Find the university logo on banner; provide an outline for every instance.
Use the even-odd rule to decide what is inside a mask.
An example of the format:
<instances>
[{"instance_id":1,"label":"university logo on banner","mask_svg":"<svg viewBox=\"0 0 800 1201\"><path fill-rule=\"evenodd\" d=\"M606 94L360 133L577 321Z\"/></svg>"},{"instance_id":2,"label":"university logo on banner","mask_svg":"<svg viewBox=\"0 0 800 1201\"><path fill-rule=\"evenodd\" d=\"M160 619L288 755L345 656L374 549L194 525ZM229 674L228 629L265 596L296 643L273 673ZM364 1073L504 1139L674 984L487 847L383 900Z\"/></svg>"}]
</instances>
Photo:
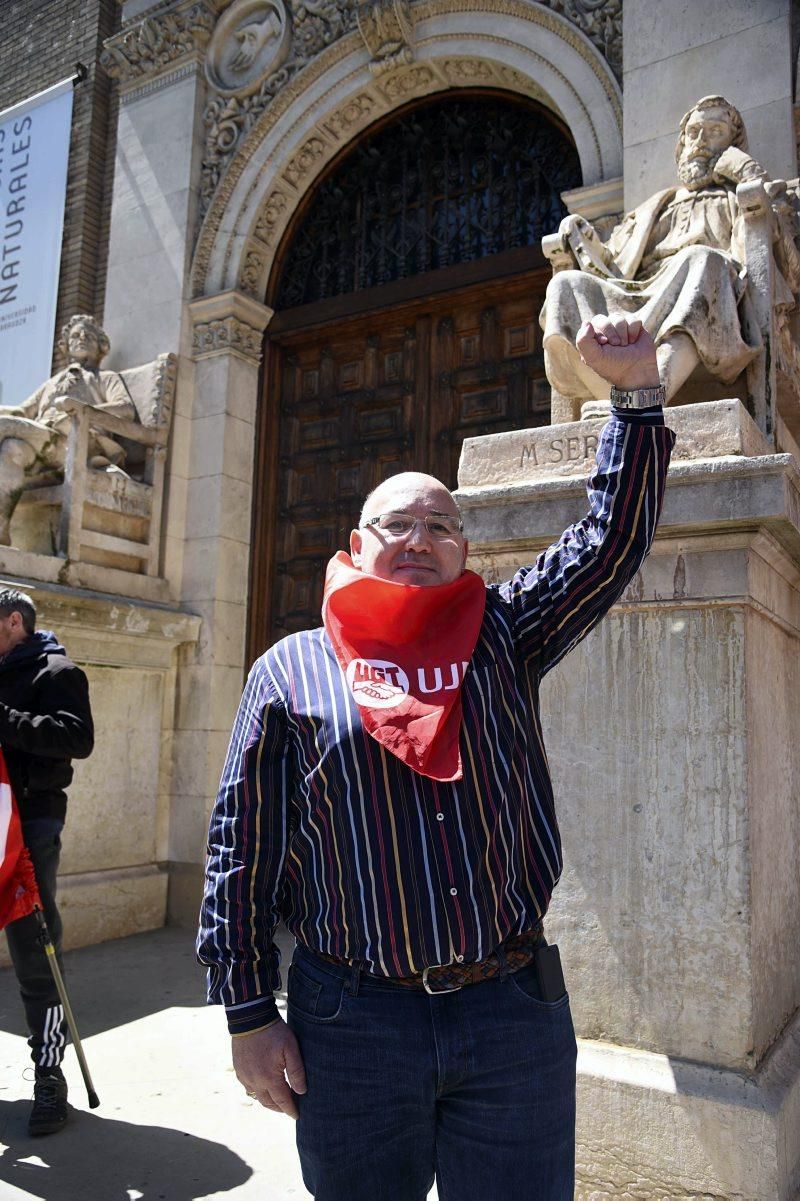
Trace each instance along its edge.
<instances>
[{"instance_id":1,"label":"university logo on banner","mask_svg":"<svg viewBox=\"0 0 800 1201\"><path fill-rule=\"evenodd\" d=\"M0 405L18 405L50 376L60 262L71 123L73 86L70 78L0 114Z\"/></svg>"}]
</instances>

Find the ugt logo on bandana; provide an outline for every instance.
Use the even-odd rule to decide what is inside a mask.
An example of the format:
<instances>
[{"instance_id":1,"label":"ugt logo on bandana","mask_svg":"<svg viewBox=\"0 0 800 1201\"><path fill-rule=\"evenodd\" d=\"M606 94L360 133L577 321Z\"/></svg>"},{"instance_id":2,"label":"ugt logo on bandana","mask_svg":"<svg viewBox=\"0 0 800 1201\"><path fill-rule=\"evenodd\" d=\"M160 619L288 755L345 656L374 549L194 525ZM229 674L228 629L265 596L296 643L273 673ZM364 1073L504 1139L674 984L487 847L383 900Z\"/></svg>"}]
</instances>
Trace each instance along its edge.
<instances>
[{"instance_id":1,"label":"ugt logo on bandana","mask_svg":"<svg viewBox=\"0 0 800 1201\"><path fill-rule=\"evenodd\" d=\"M423 587L377 578L355 568L349 556L339 551L328 565L322 613L324 628L368 735L408 767L434 780L449 781L463 778L459 746L462 717L461 687L480 633L486 600L486 588L481 578L467 569L452 583Z\"/></svg>"},{"instance_id":2,"label":"ugt logo on bandana","mask_svg":"<svg viewBox=\"0 0 800 1201\"><path fill-rule=\"evenodd\" d=\"M348 665L346 671L346 679L356 704L372 708L388 708L399 704L408 693L409 685L408 677L400 666L390 661L355 658Z\"/></svg>"}]
</instances>

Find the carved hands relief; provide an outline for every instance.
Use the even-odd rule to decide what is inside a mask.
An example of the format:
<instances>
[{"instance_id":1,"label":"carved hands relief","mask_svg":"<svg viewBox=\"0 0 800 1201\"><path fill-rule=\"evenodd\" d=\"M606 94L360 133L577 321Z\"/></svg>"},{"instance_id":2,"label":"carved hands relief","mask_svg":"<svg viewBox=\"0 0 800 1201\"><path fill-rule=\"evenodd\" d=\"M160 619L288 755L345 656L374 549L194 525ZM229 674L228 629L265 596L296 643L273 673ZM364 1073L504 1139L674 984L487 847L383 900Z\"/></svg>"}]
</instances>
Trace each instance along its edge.
<instances>
[{"instance_id":1,"label":"carved hands relief","mask_svg":"<svg viewBox=\"0 0 800 1201\"><path fill-rule=\"evenodd\" d=\"M235 0L234 4L225 12L218 22L209 45L205 63L206 75L211 86L223 96L241 95L245 96L257 90L264 80L278 71L288 55L291 44L291 25L283 0Z\"/></svg>"}]
</instances>

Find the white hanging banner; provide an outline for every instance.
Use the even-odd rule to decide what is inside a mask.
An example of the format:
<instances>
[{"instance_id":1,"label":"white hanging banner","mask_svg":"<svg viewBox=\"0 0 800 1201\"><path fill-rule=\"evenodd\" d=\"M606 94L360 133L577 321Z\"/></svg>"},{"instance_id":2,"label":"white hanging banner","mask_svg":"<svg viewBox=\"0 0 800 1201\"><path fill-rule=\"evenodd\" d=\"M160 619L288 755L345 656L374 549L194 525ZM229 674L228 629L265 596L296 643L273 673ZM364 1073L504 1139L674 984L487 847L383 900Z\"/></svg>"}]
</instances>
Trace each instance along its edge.
<instances>
[{"instance_id":1,"label":"white hanging banner","mask_svg":"<svg viewBox=\"0 0 800 1201\"><path fill-rule=\"evenodd\" d=\"M50 376L60 263L71 125L73 82L70 78L9 109L0 114L0 405L18 405Z\"/></svg>"}]
</instances>

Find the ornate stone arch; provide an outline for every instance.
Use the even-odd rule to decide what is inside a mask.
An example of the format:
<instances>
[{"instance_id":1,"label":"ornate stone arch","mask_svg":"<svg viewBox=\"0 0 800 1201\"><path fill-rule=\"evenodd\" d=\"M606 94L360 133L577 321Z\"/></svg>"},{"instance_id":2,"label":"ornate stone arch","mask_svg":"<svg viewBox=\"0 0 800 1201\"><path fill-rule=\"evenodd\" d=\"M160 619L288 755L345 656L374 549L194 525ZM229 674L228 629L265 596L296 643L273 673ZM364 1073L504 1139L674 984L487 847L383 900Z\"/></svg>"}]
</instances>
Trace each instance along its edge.
<instances>
[{"instance_id":1,"label":"ornate stone arch","mask_svg":"<svg viewBox=\"0 0 800 1201\"><path fill-rule=\"evenodd\" d=\"M359 33L350 33L320 54L274 98L239 144L213 194L199 236L193 263L192 288L194 297L237 291L262 302L275 252L283 234L304 197L325 167L353 138L412 99L463 87L498 88L532 97L556 113L570 129L580 158L585 186L622 174L621 98L618 85L605 59L576 27L556 13L525 0L424 0L415 6L415 62L376 76L370 71L369 54Z\"/></svg>"}]
</instances>

